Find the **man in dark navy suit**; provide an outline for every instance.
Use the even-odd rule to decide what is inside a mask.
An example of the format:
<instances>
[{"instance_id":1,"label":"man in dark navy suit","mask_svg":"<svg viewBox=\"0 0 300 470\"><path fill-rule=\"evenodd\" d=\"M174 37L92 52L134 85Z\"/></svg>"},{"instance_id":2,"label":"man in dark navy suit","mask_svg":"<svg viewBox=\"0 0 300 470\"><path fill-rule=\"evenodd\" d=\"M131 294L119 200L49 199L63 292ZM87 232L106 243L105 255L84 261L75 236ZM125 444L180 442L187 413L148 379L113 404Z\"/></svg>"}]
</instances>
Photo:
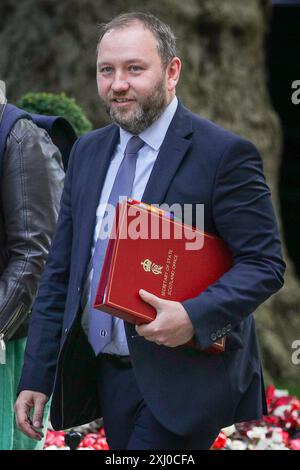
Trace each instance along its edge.
<instances>
[{"instance_id":1,"label":"man in dark navy suit","mask_svg":"<svg viewBox=\"0 0 300 470\"><path fill-rule=\"evenodd\" d=\"M98 46L97 81L99 94L113 122L107 127L92 132L78 139L73 148L65 183L58 225L33 312L19 394L15 407L18 425L23 432L35 439L41 439L40 428L44 405L52 394L51 423L56 430L86 423L102 416L110 449L209 449L221 427L240 421L258 419L267 411L254 320L252 312L283 285L284 262L269 190L263 174L261 157L251 143L191 113L176 99L175 90L179 79L181 64L176 54L175 39L170 28L152 15L132 13L117 17L103 27ZM137 327L94 310L92 303L102 267L106 244L100 235L107 203L115 205L119 196L128 196L152 204L204 204L205 230L221 237L229 246L235 263L231 269L200 295L182 302L166 301L140 289L140 296L157 310L157 318L149 324ZM225 335L227 339L226 351L218 355L209 355L203 350ZM193 337L198 349L182 346ZM34 410L32 420L27 416Z\"/></svg>"}]
</instances>

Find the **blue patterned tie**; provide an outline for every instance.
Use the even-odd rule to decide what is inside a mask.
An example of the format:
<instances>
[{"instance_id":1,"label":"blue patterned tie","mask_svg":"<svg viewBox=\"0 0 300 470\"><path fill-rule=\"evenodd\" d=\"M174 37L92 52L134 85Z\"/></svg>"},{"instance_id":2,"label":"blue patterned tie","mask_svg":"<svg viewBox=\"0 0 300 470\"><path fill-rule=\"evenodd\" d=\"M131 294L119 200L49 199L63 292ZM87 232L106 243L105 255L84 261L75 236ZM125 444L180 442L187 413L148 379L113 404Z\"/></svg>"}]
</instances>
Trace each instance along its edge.
<instances>
[{"instance_id":1,"label":"blue patterned tie","mask_svg":"<svg viewBox=\"0 0 300 470\"><path fill-rule=\"evenodd\" d=\"M102 269L109 237L103 239L98 238L96 244L92 260L93 274L91 284L91 293L89 309L89 325L88 340L97 356L111 340L112 328L112 317L108 314L92 308L93 303L96 295L99 281ZM138 152L144 144L144 141L137 136L133 136L129 140L125 150L124 157L118 171L107 203L116 207L120 197L126 197L131 195L134 179Z\"/></svg>"}]
</instances>

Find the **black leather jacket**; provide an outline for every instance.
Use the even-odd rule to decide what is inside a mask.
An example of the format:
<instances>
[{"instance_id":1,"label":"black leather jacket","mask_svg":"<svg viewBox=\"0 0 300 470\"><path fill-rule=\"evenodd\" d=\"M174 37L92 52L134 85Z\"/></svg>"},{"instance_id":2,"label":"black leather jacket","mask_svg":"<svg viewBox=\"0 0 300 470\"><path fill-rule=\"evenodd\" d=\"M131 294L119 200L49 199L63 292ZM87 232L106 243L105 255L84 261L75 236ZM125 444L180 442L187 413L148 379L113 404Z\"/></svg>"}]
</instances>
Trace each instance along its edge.
<instances>
[{"instance_id":1,"label":"black leather jacket","mask_svg":"<svg viewBox=\"0 0 300 470\"><path fill-rule=\"evenodd\" d=\"M0 186L1 193L0 198L0 338L6 342L11 339L16 339L26 336L27 332L30 309L36 293L39 280L45 264L57 219L64 178L60 151L54 146L47 133L28 120L22 118L14 126L8 138L6 150L3 162L3 168Z\"/></svg>"}]
</instances>

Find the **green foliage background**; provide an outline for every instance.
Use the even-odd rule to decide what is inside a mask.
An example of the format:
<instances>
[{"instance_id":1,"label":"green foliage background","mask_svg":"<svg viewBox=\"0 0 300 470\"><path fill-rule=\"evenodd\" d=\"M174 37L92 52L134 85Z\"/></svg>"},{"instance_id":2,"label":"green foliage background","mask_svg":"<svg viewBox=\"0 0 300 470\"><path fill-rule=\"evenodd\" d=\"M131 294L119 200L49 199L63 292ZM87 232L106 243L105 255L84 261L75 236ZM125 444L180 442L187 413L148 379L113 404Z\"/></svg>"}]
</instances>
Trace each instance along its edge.
<instances>
[{"instance_id":1,"label":"green foliage background","mask_svg":"<svg viewBox=\"0 0 300 470\"><path fill-rule=\"evenodd\" d=\"M17 106L29 112L48 115L56 115L64 117L71 123L75 130L77 135L79 136L84 134L92 129L92 125L86 116L82 108L77 105L74 99L66 97L65 93L55 94L43 92L41 93L34 93L30 92L22 96L17 102Z\"/></svg>"}]
</instances>

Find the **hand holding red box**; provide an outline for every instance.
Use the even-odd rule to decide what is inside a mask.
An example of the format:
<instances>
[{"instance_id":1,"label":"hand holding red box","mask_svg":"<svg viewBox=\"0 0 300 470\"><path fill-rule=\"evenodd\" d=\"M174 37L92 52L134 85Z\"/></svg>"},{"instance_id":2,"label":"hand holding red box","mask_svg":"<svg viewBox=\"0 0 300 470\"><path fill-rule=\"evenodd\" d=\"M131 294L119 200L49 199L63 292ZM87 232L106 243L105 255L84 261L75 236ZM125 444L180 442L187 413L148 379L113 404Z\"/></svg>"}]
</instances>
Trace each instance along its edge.
<instances>
[{"instance_id":1,"label":"hand holding red box","mask_svg":"<svg viewBox=\"0 0 300 470\"><path fill-rule=\"evenodd\" d=\"M129 322L139 325L151 322L156 319L157 313L154 306L142 300L139 291L143 289L159 298L164 302L171 301L177 303L196 296L217 280L232 267L232 258L229 250L223 241L219 238L172 219L161 211L135 201L129 200L118 205L111 237L109 241L94 307L105 312ZM136 236L136 231L133 237L130 229L137 226L138 213L142 214L142 223L148 227L159 227L162 234L163 224L170 224L169 237ZM212 353L222 352L225 348L225 336L214 342L206 351ZM191 242L192 235L201 249L186 249L186 244ZM180 341L192 331L186 320L184 334L177 340ZM191 338L185 345L193 347L194 342ZM171 346L176 343L175 337L172 341L168 335L168 340ZM178 238L175 231L182 230L182 237Z\"/></svg>"}]
</instances>

